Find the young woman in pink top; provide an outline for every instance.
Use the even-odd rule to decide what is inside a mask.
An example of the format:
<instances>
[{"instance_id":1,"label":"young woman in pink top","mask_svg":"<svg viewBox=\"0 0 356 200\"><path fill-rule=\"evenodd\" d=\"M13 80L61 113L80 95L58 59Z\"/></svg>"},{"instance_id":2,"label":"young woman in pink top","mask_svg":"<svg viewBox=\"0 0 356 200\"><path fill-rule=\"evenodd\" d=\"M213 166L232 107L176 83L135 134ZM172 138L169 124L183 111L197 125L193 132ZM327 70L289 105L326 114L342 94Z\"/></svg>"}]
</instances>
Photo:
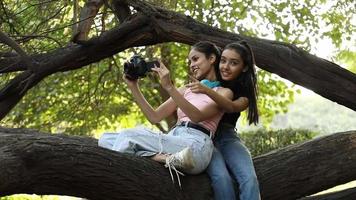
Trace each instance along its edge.
<instances>
[{"instance_id":1,"label":"young woman in pink top","mask_svg":"<svg viewBox=\"0 0 356 200\"><path fill-rule=\"evenodd\" d=\"M113 150L126 153L130 153L135 155L149 157L154 160L165 164L166 167L179 169L184 172L191 174L196 174L201 172L206 169L210 161L214 147L211 139L223 114L221 110L213 100L205 94L193 93L190 89L185 87L178 89L172 84L169 71L161 61L160 65L152 69L160 78L160 83L171 97L156 109L152 108L140 91L138 81L126 79L125 80L137 104L151 123L157 123L177 111L178 119L177 125L166 134L160 134L143 127L138 127L124 130L117 133L104 133L99 140L99 146ZM208 42L199 42L192 47L188 57L190 64L190 69L198 80L201 80L214 91L226 98L231 99L233 94L231 90L220 87L216 77L216 70L219 63L220 53L219 49L213 44Z\"/></svg>"}]
</instances>

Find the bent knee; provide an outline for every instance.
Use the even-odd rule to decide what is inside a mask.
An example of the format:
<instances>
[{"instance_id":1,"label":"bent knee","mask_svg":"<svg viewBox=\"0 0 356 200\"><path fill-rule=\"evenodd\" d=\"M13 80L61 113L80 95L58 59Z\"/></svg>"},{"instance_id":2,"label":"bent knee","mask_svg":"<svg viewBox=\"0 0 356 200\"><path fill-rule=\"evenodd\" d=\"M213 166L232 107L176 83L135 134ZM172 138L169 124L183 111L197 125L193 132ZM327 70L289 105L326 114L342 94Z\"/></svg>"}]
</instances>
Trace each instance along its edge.
<instances>
[{"instance_id":1,"label":"bent knee","mask_svg":"<svg viewBox=\"0 0 356 200\"><path fill-rule=\"evenodd\" d=\"M239 184L249 185L253 186L251 185L258 185L258 180L256 175L254 174L256 173L252 173L248 175L247 175L242 178L243 179L239 181Z\"/></svg>"},{"instance_id":2,"label":"bent knee","mask_svg":"<svg viewBox=\"0 0 356 200\"><path fill-rule=\"evenodd\" d=\"M110 133L103 133L101 137L98 140L98 146L109 149L111 149L116 139L116 135L118 134Z\"/></svg>"}]
</instances>

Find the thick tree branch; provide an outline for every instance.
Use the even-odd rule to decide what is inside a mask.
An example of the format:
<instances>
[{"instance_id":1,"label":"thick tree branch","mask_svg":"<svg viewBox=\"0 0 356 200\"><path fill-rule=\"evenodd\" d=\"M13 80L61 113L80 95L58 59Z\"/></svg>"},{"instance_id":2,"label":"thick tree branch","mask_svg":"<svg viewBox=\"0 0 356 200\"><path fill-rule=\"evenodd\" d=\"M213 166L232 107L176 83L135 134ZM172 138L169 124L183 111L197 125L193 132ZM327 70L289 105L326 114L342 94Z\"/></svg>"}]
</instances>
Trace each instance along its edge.
<instances>
[{"instance_id":1,"label":"thick tree branch","mask_svg":"<svg viewBox=\"0 0 356 200\"><path fill-rule=\"evenodd\" d=\"M0 190L2 196L21 193L50 194L57 194L68 195L93 199L185 199L203 200L211 199L212 193L208 177L204 174L197 176L187 176L183 178L182 190L172 183L168 170L161 165L148 159L131 156L99 148L95 139L72 136L43 134L36 131L23 129L10 129L0 128ZM278 199L294 200L355 179L356 175L356 131L349 132L339 133L309 141L305 143L292 146L263 155L254 159L257 175L259 179L263 200Z\"/></svg>"},{"instance_id":2,"label":"thick tree branch","mask_svg":"<svg viewBox=\"0 0 356 200\"><path fill-rule=\"evenodd\" d=\"M28 130L4 129L0 129L0 176L0 196L19 193L52 194L61 194L100 200L115 199L135 199L139 200L172 199L210 199L211 193L205 191L210 190L210 185L208 179L205 175L187 177L182 181L184 191L191 187L196 189L193 194L187 193L182 193L180 188L172 182L169 172L162 165L151 160L118 153L97 147L97 140L90 138L61 135L54 135L42 134L35 131ZM195 178L194 185L190 181ZM199 193L199 189L206 190ZM8 146L9 142L13 142L12 145Z\"/></svg>"},{"instance_id":3,"label":"thick tree branch","mask_svg":"<svg viewBox=\"0 0 356 200\"><path fill-rule=\"evenodd\" d=\"M255 158L254 162L257 172L258 179L261 183L261 190L263 194L263 199L296 199L322 191L351 181L356 180L356 146L356 130L352 131L334 134L314 139L308 142L287 147Z\"/></svg>"},{"instance_id":4,"label":"thick tree branch","mask_svg":"<svg viewBox=\"0 0 356 200\"><path fill-rule=\"evenodd\" d=\"M23 72L8 83L5 87L0 90L0 119L4 118L10 111L21 99L26 92L46 77L56 72L73 70L81 67L101 60L120 51L122 51L130 47L135 44L145 43L150 41L153 42L151 37L149 24L147 18L143 16L138 16L133 20L123 24L119 27L103 34L102 37L92 39L86 42L86 46L78 45L73 45L62 48L47 54L33 56L44 67L39 67L40 70L35 73L28 71ZM138 27L141 27L141 34L135 34ZM18 69L21 68L20 61L16 60L19 64L14 66ZM10 59L6 59L2 61L5 62ZM121 42L122 39L127 42ZM131 33L134 33L133 37ZM144 29L145 26L147 30Z\"/></svg>"}]
</instances>

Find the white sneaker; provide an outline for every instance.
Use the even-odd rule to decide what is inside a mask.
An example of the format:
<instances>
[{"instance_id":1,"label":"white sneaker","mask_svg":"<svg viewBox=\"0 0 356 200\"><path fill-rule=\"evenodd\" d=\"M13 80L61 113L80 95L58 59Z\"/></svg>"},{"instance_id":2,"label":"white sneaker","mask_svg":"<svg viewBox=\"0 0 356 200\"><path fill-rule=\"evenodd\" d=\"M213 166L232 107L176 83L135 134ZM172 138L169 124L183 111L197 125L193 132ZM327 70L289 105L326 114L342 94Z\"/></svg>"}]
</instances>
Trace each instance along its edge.
<instances>
[{"instance_id":1,"label":"white sneaker","mask_svg":"<svg viewBox=\"0 0 356 200\"><path fill-rule=\"evenodd\" d=\"M184 175L183 173L177 170L177 169L188 170L194 168L195 165L194 162L191 150L189 147L186 147L186 148L178 152L171 155L166 158L166 162L165 167L168 167L171 177L173 184L174 182L174 177L173 179L172 168L175 172L178 180L179 187L181 188L181 184L180 180L179 175Z\"/></svg>"},{"instance_id":2,"label":"white sneaker","mask_svg":"<svg viewBox=\"0 0 356 200\"><path fill-rule=\"evenodd\" d=\"M190 148L188 147L187 147L182 150L167 157L165 166L167 167L167 165L173 166L178 169L187 170L194 168L195 164L194 163L192 152Z\"/></svg>"}]
</instances>

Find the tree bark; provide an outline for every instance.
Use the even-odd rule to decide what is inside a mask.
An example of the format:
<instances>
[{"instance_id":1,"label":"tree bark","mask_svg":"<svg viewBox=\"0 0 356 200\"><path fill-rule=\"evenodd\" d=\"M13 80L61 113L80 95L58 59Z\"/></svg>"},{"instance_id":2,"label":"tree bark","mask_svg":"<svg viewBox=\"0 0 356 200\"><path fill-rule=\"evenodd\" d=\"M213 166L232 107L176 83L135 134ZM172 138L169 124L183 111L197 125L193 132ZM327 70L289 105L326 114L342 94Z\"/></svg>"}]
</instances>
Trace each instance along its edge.
<instances>
[{"instance_id":1,"label":"tree bark","mask_svg":"<svg viewBox=\"0 0 356 200\"><path fill-rule=\"evenodd\" d=\"M15 129L6 129L0 128L0 196L23 193L32 194L52 194L67 195L99 200L120 199L154 200L159 199L165 200L176 199L209 199L212 195L208 177L204 174L196 176L189 176L182 178L182 190L175 184L173 184L168 170L158 163L144 158L123 154L98 147L96 139L76 136L43 134L33 130Z\"/></svg>"},{"instance_id":2,"label":"tree bark","mask_svg":"<svg viewBox=\"0 0 356 200\"><path fill-rule=\"evenodd\" d=\"M12 57L0 59L0 74L15 71L24 71L7 84L0 92L0 120L18 103L27 91L48 76L57 72L77 69L96 62L132 47L149 45L167 42L177 42L191 45L200 40L206 40L211 41L222 47L231 42L243 40L247 41L253 48L257 65L261 68L276 74L291 81L314 91L322 96L356 111L356 75L331 62L312 55L290 44L248 37L223 31L198 22L189 17L153 6L147 3L139 1L125 0L127 1L116 1L122 6L129 5L138 11L135 15L126 16L131 13L125 13L121 20L126 19L119 26L113 29L80 44L71 44L66 47L55 50L51 52L29 56L39 66L32 70L26 69L20 57L16 58Z\"/></svg>"},{"instance_id":3,"label":"tree bark","mask_svg":"<svg viewBox=\"0 0 356 200\"><path fill-rule=\"evenodd\" d=\"M182 177L182 189L172 182L168 170L160 164L145 158L136 157L104 149L97 146L97 140L90 138L55 134L55 135L40 133L33 130L0 128L0 196L22 193L51 194L69 195L91 199L189 199L199 200L213 199L209 179L206 174ZM254 161L258 178L260 183L262 199L266 200L283 199L297 199L356 179L356 131L350 131L315 139L308 142L287 147L255 158Z\"/></svg>"},{"instance_id":4,"label":"tree bark","mask_svg":"<svg viewBox=\"0 0 356 200\"><path fill-rule=\"evenodd\" d=\"M349 131L318 138L305 143L293 145L255 158L254 163L257 171L258 179L260 180L263 199L295 199L322 191L341 184L356 180L356 131Z\"/></svg>"}]
</instances>

